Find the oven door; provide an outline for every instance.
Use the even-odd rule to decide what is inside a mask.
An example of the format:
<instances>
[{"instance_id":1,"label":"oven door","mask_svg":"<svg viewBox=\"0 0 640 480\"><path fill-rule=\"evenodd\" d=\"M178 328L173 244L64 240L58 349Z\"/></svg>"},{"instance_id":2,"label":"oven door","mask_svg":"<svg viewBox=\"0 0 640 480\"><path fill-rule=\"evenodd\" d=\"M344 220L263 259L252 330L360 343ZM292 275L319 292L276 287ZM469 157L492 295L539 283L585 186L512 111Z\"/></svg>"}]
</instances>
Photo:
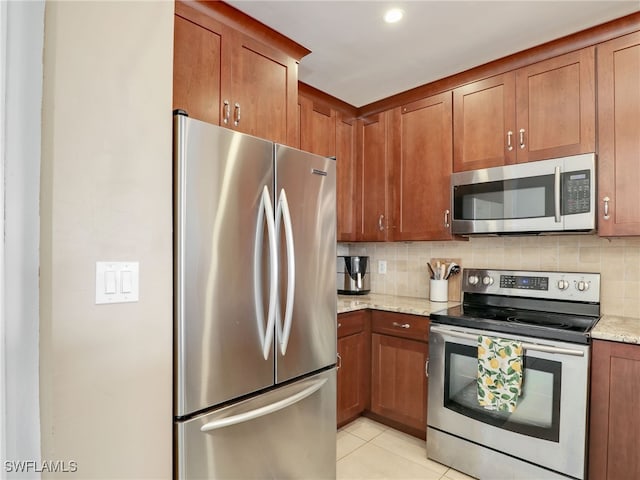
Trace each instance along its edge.
<instances>
[{"instance_id":1,"label":"oven door","mask_svg":"<svg viewBox=\"0 0 640 480\"><path fill-rule=\"evenodd\" d=\"M428 421L429 427L510 456L577 478L584 478L587 416L587 398L589 363L589 346L565 343L457 327L433 323L430 335ZM477 399L477 339L480 334L523 341L524 357L524 369L522 394L513 413L491 411L479 406Z\"/></svg>"},{"instance_id":2,"label":"oven door","mask_svg":"<svg viewBox=\"0 0 640 480\"><path fill-rule=\"evenodd\" d=\"M589 231L595 229L595 154L583 154L576 156L456 173L452 175L452 233L457 234L480 234L526 232Z\"/></svg>"}]
</instances>

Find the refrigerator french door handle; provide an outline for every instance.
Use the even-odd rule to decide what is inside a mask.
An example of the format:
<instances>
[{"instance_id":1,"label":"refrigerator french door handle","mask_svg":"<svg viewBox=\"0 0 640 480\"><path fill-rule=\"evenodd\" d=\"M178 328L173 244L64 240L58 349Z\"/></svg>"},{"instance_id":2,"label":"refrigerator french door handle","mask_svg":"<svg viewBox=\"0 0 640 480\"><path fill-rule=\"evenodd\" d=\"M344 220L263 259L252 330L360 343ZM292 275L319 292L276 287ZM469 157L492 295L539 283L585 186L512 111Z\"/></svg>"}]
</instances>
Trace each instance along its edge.
<instances>
[{"instance_id":1,"label":"refrigerator french door handle","mask_svg":"<svg viewBox=\"0 0 640 480\"><path fill-rule=\"evenodd\" d=\"M284 320L281 325L280 320L281 316L279 312L280 301L277 302L278 316L277 328L281 354L285 356L291 331L293 311L293 304L295 293L295 253L292 222L285 189L281 189L278 200L276 212L276 238L280 239L280 219L284 225L285 233L285 241L287 253L287 291Z\"/></svg>"},{"instance_id":2,"label":"refrigerator french door handle","mask_svg":"<svg viewBox=\"0 0 640 480\"><path fill-rule=\"evenodd\" d=\"M295 404L308 397L323 387L328 378L322 378L315 381L309 386L299 392L288 397L268 405L227 417L214 420L204 425L200 428L200 432L208 432L222 428L246 422L264 416L271 414Z\"/></svg>"},{"instance_id":3,"label":"refrigerator french door handle","mask_svg":"<svg viewBox=\"0 0 640 480\"><path fill-rule=\"evenodd\" d=\"M272 204L270 195L267 186L264 185L259 207L254 248L254 297L256 317L264 359L268 359L273 339L277 300L277 284L278 272L276 231ZM270 289L266 330L264 323L264 315L262 301L262 287L261 283L262 275L261 269L262 263L262 229L266 218L269 245L270 265Z\"/></svg>"}]
</instances>

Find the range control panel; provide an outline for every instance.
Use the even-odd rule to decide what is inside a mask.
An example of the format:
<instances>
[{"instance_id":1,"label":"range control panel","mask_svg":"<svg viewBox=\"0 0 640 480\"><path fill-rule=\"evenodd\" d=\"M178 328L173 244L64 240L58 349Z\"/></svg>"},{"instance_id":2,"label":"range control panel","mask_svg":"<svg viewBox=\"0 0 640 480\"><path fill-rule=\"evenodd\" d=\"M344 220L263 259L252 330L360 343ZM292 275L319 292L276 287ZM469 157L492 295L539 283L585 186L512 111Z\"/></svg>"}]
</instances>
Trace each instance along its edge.
<instances>
[{"instance_id":1,"label":"range control panel","mask_svg":"<svg viewBox=\"0 0 640 480\"><path fill-rule=\"evenodd\" d=\"M527 276L505 275L500 275L500 287L503 288L529 289L538 290L548 290L549 286L549 278L544 276Z\"/></svg>"},{"instance_id":2,"label":"range control panel","mask_svg":"<svg viewBox=\"0 0 640 480\"><path fill-rule=\"evenodd\" d=\"M464 269L462 286L463 292L481 293L512 296L591 302L600 302L600 273L562 272L517 271L505 270L475 269Z\"/></svg>"}]
</instances>

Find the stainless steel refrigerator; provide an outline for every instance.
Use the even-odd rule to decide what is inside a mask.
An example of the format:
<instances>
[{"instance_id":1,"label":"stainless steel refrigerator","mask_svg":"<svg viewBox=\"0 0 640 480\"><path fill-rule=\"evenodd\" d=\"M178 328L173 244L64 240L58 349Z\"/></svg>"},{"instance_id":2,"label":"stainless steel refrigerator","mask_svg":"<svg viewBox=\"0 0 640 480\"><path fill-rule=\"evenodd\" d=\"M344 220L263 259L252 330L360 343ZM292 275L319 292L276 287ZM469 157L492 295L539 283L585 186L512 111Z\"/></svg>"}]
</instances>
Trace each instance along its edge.
<instances>
[{"instance_id":1,"label":"stainless steel refrigerator","mask_svg":"<svg viewBox=\"0 0 640 480\"><path fill-rule=\"evenodd\" d=\"M336 286L335 281L336 233L335 161L189 118L182 111L174 114L174 214L175 320L174 377L175 477L181 479L315 479L336 478Z\"/></svg>"}]
</instances>

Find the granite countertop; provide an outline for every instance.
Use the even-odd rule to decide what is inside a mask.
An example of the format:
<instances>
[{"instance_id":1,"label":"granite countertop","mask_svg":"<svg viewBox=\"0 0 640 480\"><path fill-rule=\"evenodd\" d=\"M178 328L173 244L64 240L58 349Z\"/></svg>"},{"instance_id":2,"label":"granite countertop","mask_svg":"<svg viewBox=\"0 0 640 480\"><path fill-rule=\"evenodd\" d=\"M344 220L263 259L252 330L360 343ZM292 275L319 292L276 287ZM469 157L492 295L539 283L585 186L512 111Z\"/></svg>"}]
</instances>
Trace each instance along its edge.
<instances>
[{"instance_id":1,"label":"granite countertop","mask_svg":"<svg viewBox=\"0 0 640 480\"><path fill-rule=\"evenodd\" d=\"M372 293L367 295L338 295L337 308L337 313L343 313L365 309L371 309L387 311L417 315L428 316L432 313L459 304L459 302L431 302L425 298L407 297Z\"/></svg>"},{"instance_id":2,"label":"granite countertop","mask_svg":"<svg viewBox=\"0 0 640 480\"><path fill-rule=\"evenodd\" d=\"M594 339L606 340L634 344L640 344L640 318L618 316L612 315L603 315L592 331L590 336Z\"/></svg>"},{"instance_id":3,"label":"granite countertop","mask_svg":"<svg viewBox=\"0 0 640 480\"><path fill-rule=\"evenodd\" d=\"M428 316L432 313L459 304L459 302L431 302L424 298L419 298L371 293L367 295L338 295L337 306L337 313L343 313L365 309L372 309L417 315ZM613 341L634 344L640 344L640 318L618 316L612 315L603 315L592 331L590 336L594 339Z\"/></svg>"}]
</instances>

